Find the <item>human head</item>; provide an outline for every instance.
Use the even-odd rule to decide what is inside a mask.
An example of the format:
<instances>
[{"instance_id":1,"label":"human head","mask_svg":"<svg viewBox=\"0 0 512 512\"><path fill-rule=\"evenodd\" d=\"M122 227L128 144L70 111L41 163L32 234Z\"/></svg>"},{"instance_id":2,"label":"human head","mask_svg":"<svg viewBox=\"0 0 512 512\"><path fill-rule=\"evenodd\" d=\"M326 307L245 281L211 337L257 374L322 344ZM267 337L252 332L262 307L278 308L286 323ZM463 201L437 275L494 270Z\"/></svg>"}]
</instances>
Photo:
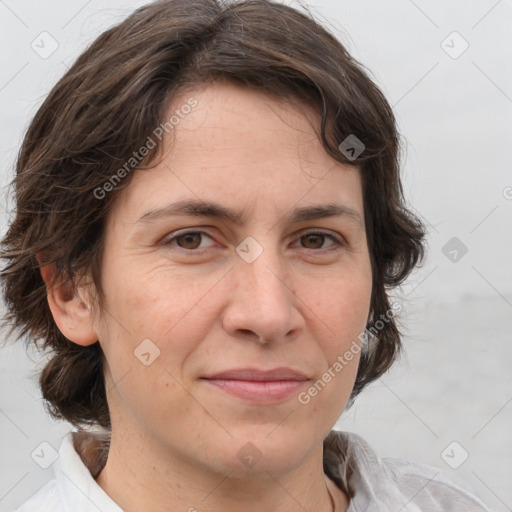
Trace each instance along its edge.
<instances>
[{"instance_id":1,"label":"human head","mask_svg":"<svg viewBox=\"0 0 512 512\"><path fill-rule=\"evenodd\" d=\"M148 169L162 157L154 130L167 122L168 105L181 92L216 79L227 79L265 92L277 98L301 100L315 109L321 118L317 134L327 154L341 163L357 166L361 172L367 240L372 270L371 318L380 319L391 309L388 290L402 282L423 256L423 226L405 207L399 173L399 136L391 108L381 92L335 38L307 16L287 6L262 0L228 3L211 0L165 0L140 8L121 24L106 31L80 57L49 94L28 128L17 162L15 184L17 213L4 239L4 257L9 260L2 274L8 318L21 334L40 341L55 353L41 375L42 391L54 415L76 424L96 423L108 428L110 424L99 343L83 347L67 340L56 325L48 305L46 287L39 268L54 262L61 278L73 282L81 276L90 276L98 292L98 305L102 301L101 270L102 248L105 221L120 192L129 185L137 169ZM400 349L400 333L394 318L375 334L362 354L352 398L389 368ZM352 133L364 144L364 150L353 162L337 146ZM134 152L147 145L151 136L156 146L127 170L124 166ZM112 190L104 184L115 182Z\"/></svg>"}]
</instances>

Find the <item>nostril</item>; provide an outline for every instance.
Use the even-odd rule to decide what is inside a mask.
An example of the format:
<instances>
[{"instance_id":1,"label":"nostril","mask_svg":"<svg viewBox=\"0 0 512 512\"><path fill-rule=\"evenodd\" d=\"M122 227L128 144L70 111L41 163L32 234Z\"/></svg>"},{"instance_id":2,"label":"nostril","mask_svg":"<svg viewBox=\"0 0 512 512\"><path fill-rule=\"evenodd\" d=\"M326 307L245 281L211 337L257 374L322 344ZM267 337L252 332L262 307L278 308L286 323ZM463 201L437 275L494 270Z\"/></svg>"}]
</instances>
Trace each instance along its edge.
<instances>
[{"instance_id":1,"label":"nostril","mask_svg":"<svg viewBox=\"0 0 512 512\"><path fill-rule=\"evenodd\" d=\"M256 340L262 344L267 344L268 340L264 338L264 337L257 334L253 331L248 329L239 329L239 331L242 335L256 339Z\"/></svg>"}]
</instances>

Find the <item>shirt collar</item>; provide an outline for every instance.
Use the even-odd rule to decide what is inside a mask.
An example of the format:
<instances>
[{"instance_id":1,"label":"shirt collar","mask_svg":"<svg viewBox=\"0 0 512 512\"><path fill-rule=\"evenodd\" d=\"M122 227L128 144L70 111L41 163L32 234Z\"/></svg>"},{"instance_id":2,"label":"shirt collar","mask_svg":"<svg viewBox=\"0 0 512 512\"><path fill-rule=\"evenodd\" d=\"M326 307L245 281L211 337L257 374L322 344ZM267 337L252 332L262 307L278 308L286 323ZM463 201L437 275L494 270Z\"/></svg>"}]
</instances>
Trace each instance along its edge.
<instances>
[{"instance_id":1,"label":"shirt collar","mask_svg":"<svg viewBox=\"0 0 512 512\"><path fill-rule=\"evenodd\" d=\"M104 444L109 435L102 433L78 431L68 433L61 444L59 455L54 467L60 501L65 504L65 510L78 510L86 512L124 512L97 483L94 478L101 470L105 462L109 446Z\"/></svg>"},{"instance_id":2,"label":"shirt collar","mask_svg":"<svg viewBox=\"0 0 512 512\"><path fill-rule=\"evenodd\" d=\"M331 430L323 442L324 450L323 465L324 471L331 480L350 497L350 504L347 512L372 512L382 510L381 506L383 502L404 503L404 496L395 485L389 485L392 478L387 467L363 438L353 433ZM71 509L90 512L124 512L98 484L95 480L105 465L110 443L110 433L106 431L79 431L69 433L64 439L59 452L59 457L55 464L55 472L61 500Z\"/></svg>"}]
</instances>

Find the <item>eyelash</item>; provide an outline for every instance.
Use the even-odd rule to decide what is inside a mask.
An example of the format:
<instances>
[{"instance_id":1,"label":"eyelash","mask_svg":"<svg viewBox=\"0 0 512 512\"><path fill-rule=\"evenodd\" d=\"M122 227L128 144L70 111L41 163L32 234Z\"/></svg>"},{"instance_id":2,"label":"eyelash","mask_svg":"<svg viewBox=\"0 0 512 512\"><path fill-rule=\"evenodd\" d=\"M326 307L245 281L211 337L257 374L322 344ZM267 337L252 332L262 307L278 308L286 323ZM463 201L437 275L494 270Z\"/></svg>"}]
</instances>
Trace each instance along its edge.
<instances>
[{"instance_id":1,"label":"eyelash","mask_svg":"<svg viewBox=\"0 0 512 512\"><path fill-rule=\"evenodd\" d=\"M329 252L338 251L346 245L335 236L329 233L326 233L322 231L310 231L302 234L297 239L310 235L319 235L331 239L335 244L334 248L312 249L303 248L303 249L318 252ZM214 238L205 231L197 230L190 230L188 231L179 232L170 238L166 238L162 240L161 244L165 246L173 246L173 241L188 234L198 234L205 235L212 239ZM177 246L174 246L179 250L197 254L201 254L210 248L198 249L188 249Z\"/></svg>"}]
</instances>

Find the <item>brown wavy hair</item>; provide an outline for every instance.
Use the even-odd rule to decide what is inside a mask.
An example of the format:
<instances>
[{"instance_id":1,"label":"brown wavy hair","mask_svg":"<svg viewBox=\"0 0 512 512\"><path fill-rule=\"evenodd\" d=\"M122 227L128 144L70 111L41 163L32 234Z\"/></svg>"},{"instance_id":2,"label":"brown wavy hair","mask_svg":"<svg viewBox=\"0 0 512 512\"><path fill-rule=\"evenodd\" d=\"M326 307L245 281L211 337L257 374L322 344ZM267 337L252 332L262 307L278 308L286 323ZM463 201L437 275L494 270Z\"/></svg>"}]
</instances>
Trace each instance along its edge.
<instances>
[{"instance_id":1,"label":"brown wavy hair","mask_svg":"<svg viewBox=\"0 0 512 512\"><path fill-rule=\"evenodd\" d=\"M28 343L49 351L51 356L40 376L40 385L47 409L56 419L64 419L76 426L95 425L111 428L103 370L103 355L99 342L85 347L69 341L57 328L48 305L46 288L39 267L55 262L58 277L75 284L78 277L89 274L102 301L101 264L105 220L119 192L130 183L133 173L129 173L100 201L95 194L123 165L163 121L169 104L179 92L217 80L227 80L259 90L281 100L298 99L315 108L321 120L317 134L328 154L343 164L360 166L362 179L365 222L373 276L370 315L373 320L383 318L391 307L388 290L399 285L424 258L425 225L406 207L400 177L401 142L391 106L362 66L307 9L300 10L269 0L162 0L141 7L117 25L101 34L81 55L50 92L29 125L16 160L16 174L12 183L16 206L15 215L3 239L0 254L5 263L0 275L7 312L4 322ZM387 371L400 351L402 335L395 318L387 319L364 346L350 403L364 387ZM338 146L352 133L366 146L362 154L353 161ZM137 168L148 168L158 159L160 144L137 164Z\"/></svg>"}]
</instances>

